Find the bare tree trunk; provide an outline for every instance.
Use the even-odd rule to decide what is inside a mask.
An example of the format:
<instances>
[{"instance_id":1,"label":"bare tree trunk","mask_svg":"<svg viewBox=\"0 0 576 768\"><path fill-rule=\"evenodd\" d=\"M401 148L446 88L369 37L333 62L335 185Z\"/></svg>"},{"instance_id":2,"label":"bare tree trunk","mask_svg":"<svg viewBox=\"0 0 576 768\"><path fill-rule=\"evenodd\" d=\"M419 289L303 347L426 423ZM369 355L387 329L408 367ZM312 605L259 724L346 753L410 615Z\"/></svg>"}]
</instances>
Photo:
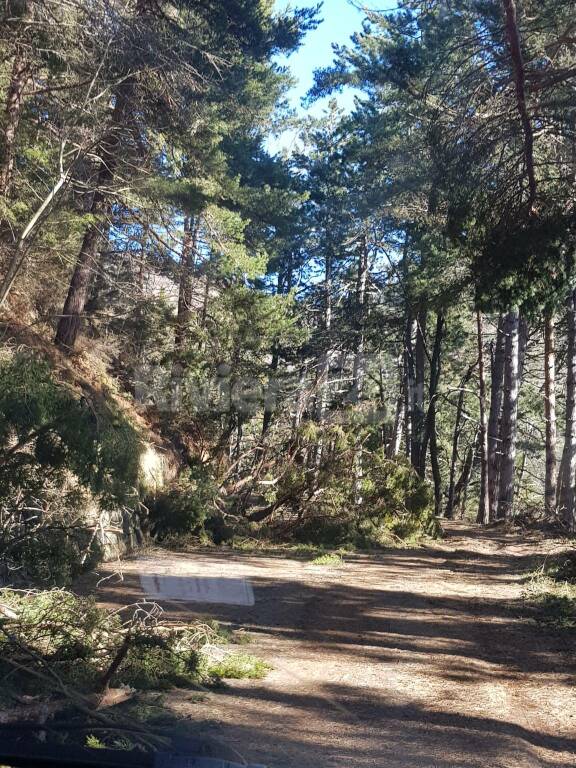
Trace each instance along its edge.
<instances>
[{"instance_id":1,"label":"bare tree trunk","mask_svg":"<svg viewBox=\"0 0 576 768\"><path fill-rule=\"evenodd\" d=\"M0 286L0 308L3 306L25 261L29 245L41 221L53 205L56 199L69 180L72 169L72 165L65 172L61 166L59 178L30 219L28 223L20 235L14 249L6 272Z\"/></svg>"},{"instance_id":2,"label":"bare tree trunk","mask_svg":"<svg viewBox=\"0 0 576 768\"><path fill-rule=\"evenodd\" d=\"M358 257L358 266L356 292L356 347L353 368L353 383L351 397L351 401L354 406L361 400L364 388L365 370L365 332L367 301L368 250L365 234L361 240ZM354 453L354 497L356 504L360 504L362 500L361 493L361 486L363 474L362 451L361 444L357 438Z\"/></svg>"},{"instance_id":3,"label":"bare tree trunk","mask_svg":"<svg viewBox=\"0 0 576 768\"><path fill-rule=\"evenodd\" d=\"M317 376L317 388L315 406L315 419L319 426L323 423L328 400L329 375L332 358L331 339L332 317L332 254L327 254L325 264L324 291L324 332L325 336L321 358ZM320 467L324 448L322 439L318 439L314 459L316 470Z\"/></svg>"},{"instance_id":4,"label":"bare tree trunk","mask_svg":"<svg viewBox=\"0 0 576 768\"><path fill-rule=\"evenodd\" d=\"M478 435L475 435L473 443L469 447L467 451L460 475L455 485L454 498L454 511L459 510L462 516L464 514L468 487L471 479L477 443L477 439Z\"/></svg>"},{"instance_id":5,"label":"bare tree trunk","mask_svg":"<svg viewBox=\"0 0 576 768\"><path fill-rule=\"evenodd\" d=\"M365 235L362 237L358 258L358 267L355 304L356 308L355 328L356 332L356 346L353 369L353 384L351 396L351 404L356 404L361 398L364 384L365 370L365 361L364 357L365 345L365 332L367 297L368 251Z\"/></svg>"},{"instance_id":6,"label":"bare tree trunk","mask_svg":"<svg viewBox=\"0 0 576 768\"><path fill-rule=\"evenodd\" d=\"M387 448L387 458L394 458L399 454L401 445L402 438L403 424L405 416L405 403L404 384L403 359L403 355L400 357L398 366L399 370L399 393L397 398L393 430L391 438Z\"/></svg>"},{"instance_id":7,"label":"bare tree trunk","mask_svg":"<svg viewBox=\"0 0 576 768\"><path fill-rule=\"evenodd\" d=\"M525 67L523 59L521 42L517 19L517 12L515 0L502 0L506 19L506 32L511 58L515 85L516 103L524 136L524 157L529 189L529 210L532 211L535 202L537 190L534 160L534 135L528 111L526 98Z\"/></svg>"},{"instance_id":8,"label":"bare tree trunk","mask_svg":"<svg viewBox=\"0 0 576 768\"><path fill-rule=\"evenodd\" d=\"M87 299L91 280L96 264L98 248L101 236L100 230L95 226L90 226L84 236L82 247L79 253L58 327L56 338L57 345L68 351L73 350L82 320L82 316Z\"/></svg>"},{"instance_id":9,"label":"bare tree trunk","mask_svg":"<svg viewBox=\"0 0 576 768\"><path fill-rule=\"evenodd\" d=\"M327 255L325 267L324 290L324 319L323 328L325 337L323 346L323 350L318 371L317 384L318 388L316 396L315 411L315 416L318 423L322 424L327 401L327 395L328 377L332 355L330 338L332 321L332 268L331 257Z\"/></svg>"},{"instance_id":10,"label":"bare tree trunk","mask_svg":"<svg viewBox=\"0 0 576 768\"><path fill-rule=\"evenodd\" d=\"M504 392L502 408L502 422L501 429L502 451L499 485L497 518L510 518L513 512L516 447L517 414L519 390L519 311L515 308L507 314L505 330L506 335L505 350L504 383Z\"/></svg>"},{"instance_id":11,"label":"bare tree trunk","mask_svg":"<svg viewBox=\"0 0 576 768\"><path fill-rule=\"evenodd\" d=\"M500 453L501 449L500 432L503 391L505 344L505 321L504 316L500 316L498 321L496 338L492 353L491 370L491 389L490 410L488 424L488 484L490 511L490 520L496 519L498 500L498 489L500 465Z\"/></svg>"},{"instance_id":12,"label":"bare tree trunk","mask_svg":"<svg viewBox=\"0 0 576 768\"><path fill-rule=\"evenodd\" d=\"M413 409L414 403L415 377L414 356L414 343L416 331L416 324L410 312L408 312L405 329L404 344L404 377L405 415L405 445L407 458L411 458L412 452L413 427L414 415Z\"/></svg>"},{"instance_id":13,"label":"bare tree trunk","mask_svg":"<svg viewBox=\"0 0 576 768\"><path fill-rule=\"evenodd\" d=\"M17 45L12 67L7 94L5 112L5 121L2 145L2 159L0 165L0 197L7 197L10 193L12 187L17 133L23 106L23 95L25 87L30 75L30 67L21 45Z\"/></svg>"},{"instance_id":14,"label":"bare tree trunk","mask_svg":"<svg viewBox=\"0 0 576 768\"><path fill-rule=\"evenodd\" d=\"M477 310L476 314L477 326L478 359L479 373L479 396L480 418L480 432L479 436L481 475L479 505L477 517L477 523L488 524L490 517L489 480L488 441L488 430L486 400L486 388L484 358L483 329L483 320L481 311Z\"/></svg>"},{"instance_id":15,"label":"bare tree trunk","mask_svg":"<svg viewBox=\"0 0 576 768\"><path fill-rule=\"evenodd\" d=\"M306 382L308 369L307 368L307 363L301 366L299 376L296 406L295 408L292 425L292 438L294 439L301 424L303 414L305 410L309 394L307 390Z\"/></svg>"},{"instance_id":16,"label":"bare tree trunk","mask_svg":"<svg viewBox=\"0 0 576 768\"><path fill-rule=\"evenodd\" d=\"M426 349L425 345L426 323L427 313L421 302L417 317L416 342L414 359L415 367L415 385L413 393L413 403L412 448L411 463L420 476L424 476L425 461L422 457L424 441L425 415L424 410L425 374Z\"/></svg>"},{"instance_id":17,"label":"bare tree trunk","mask_svg":"<svg viewBox=\"0 0 576 768\"><path fill-rule=\"evenodd\" d=\"M555 327L552 313L548 312L545 317L544 339L545 343L545 394L544 399L546 427L546 458L545 481L545 507L547 514L553 515L556 511L557 458L556 453L557 435L556 412L555 369Z\"/></svg>"},{"instance_id":18,"label":"bare tree trunk","mask_svg":"<svg viewBox=\"0 0 576 768\"><path fill-rule=\"evenodd\" d=\"M133 82L127 78L116 91L116 99L109 128L101 144L101 153L95 190L89 210L99 221L90 225L85 233L81 249L76 262L62 313L55 336L55 344L68 352L73 351L78 336L87 299L91 278L94 271L96 257L101 233L106 224L106 216L110 208L106 201L104 189L114 179L121 143L121 135L126 128L125 121Z\"/></svg>"},{"instance_id":19,"label":"bare tree trunk","mask_svg":"<svg viewBox=\"0 0 576 768\"><path fill-rule=\"evenodd\" d=\"M175 337L175 350L178 355L182 353L193 311L194 283L194 274L196 266L196 253L198 225L191 217L185 217L183 228L183 240L180 264L180 275Z\"/></svg>"},{"instance_id":20,"label":"bare tree trunk","mask_svg":"<svg viewBox=\"0 0 576 768\"><path fill-rule=\"evenodd\" d=\"M453 519L455 514L456 467L458 460L460 439L462 432L462 417L464 408L465 390L466 386L469 381L476 366L476 363L472 363L467 369L461 381L457 404L452 442L452 446L449 475L449 480L448 495L445 512L445 516L449 519Z\"/></svg>"},{"instance_id":21,"label":"bare tree trunk","mask_svg":"<svg viewBox=\"0 0 576 768\"><path fill-rule=\"evenodd\" d=\"M436 402L441 372L441 352L445 326L445 318L442 312L437 313L434 343L430 365L429 394L429 403L424 424L422 447L420 463L421 465L422 475L424 473L426 456L428 444L435 429L436 419Z\"/></svg>"},{"instance_id":22,"label":"bare tree trunk","mask_svg":"<svg viewBox=\"0 0 576 768\"><path fill-rule=\"evenodd\" d=\"M522 383L524 375L524 371L529 333L529 327L526 318L522 315L519 316L519 343L518 366L518 379L520 384Z\"/></svg>"},{"instance_id":23,"label":"bare tree trunk","mask_svg":"<svg viewBox=\"0 0 576 768\"><path fill-rule=\"evenodd\" d=\"M525 473L526 461L527 456L525 450L521 455L519 469L517 472L517 477L515 485L515 497L519 498L521 493L524 476Z\"/></svg>"},{"instance_id":24,"label":"bare tree trunk","mask_svg":"<svg viewBox=\"0 0 576 768\"><path fill-rule=\"evenodd\" d=\"M559 481L558 507L562 518L572 531L576 528L575 486L576 478L576 290L571 292L568 298L566 315L567 327L567 350L566 365L567 371L565 436Z\"/></svg>"},{"instance_id":25,"label":"bare tree trunk","mask_svg":"<svg viewBox=\"0 0 576 768\"><path fill-rule=\"evenodd\" d=\"M441 352L445 326L445 320L443 312L439 311L437 315L433 350L430 362L429 403L425 422L423 440L420 461L420 467L421 477L425 474L426 455L430 443L430 460L435 493L435 508L436 514L440 514L442 493L441 473L439 463L436 428L436 402L441 372Z\"/></svg>"},{"instance_id":26,"label":"bare tree trunk","mask_svg":"<svg viewBox=\"0 0 576 768\"><path fill-rule=\"evenodd\" d=\"M264 409L262 425L262 436L265 436L268 431L272 421L276 407L276 401L278 393L278 384L276 377L279 364L279 350L278 345L275 341L272 346L271 355L270 374L268 381L265 397ZM278 272L276 295L283 295L289 292L292 286L292 267L290 261L285 274Z\"/></svg>"}]
</instances>

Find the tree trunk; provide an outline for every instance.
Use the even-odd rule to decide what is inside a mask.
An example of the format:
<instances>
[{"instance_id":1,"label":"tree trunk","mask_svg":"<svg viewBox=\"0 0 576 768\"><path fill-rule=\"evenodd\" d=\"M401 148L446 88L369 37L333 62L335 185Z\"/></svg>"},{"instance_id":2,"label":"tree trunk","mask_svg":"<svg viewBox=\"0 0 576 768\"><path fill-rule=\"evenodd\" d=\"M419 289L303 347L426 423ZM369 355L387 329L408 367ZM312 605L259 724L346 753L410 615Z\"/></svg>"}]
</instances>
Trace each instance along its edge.
<instances>
[{"instance_id":1,"label":"tree trunk","mask_svg":"<svg viewBox=\"0 0 576 768\"><path fill-rule=\"evenodd\" d=\"M477 523L488 524L490 517L489 482L488 441L488 428L486 408L486 389L484 359L483 328L483 320L481 311L477 310L476 314L477 326L478 359L479 375L480 435L479 433L480 455L481 475L479 505L477 517Z\"/></svg>"},{"instance_id":2,"label":"tree trunk","mask_svg":"<svg viewBox=\"0 0 576 768\"><path fill-rule=\"evenodd\" d=\"M567 372L566 397L565 438L561 465L560 484L558 499L559 511L564 521L571 530L575 530L576 524L575 491L574 487L576 480L576 290L571 292L568 298L566 315L567 329L567 353L566 364Z\"/></svg>"},{"instance_id":3,"label":"tree trunk","mask_svg":"<svg viewBox=\"0 0 576 768\"><path fill-rule=\"evenodd\" d=\"M450 465L448 495L445 512L446 519L454 519L455 514L456 473L459 451L459 444L462 431L462 417L464 409L465 390L466 386L469 381L476 366L476 363L472 363L466 371L461 381L457 404L452 442L452 447Z\"/></svg>"},{"instance_id":4,"label":"tree trunk","mask_svg":"<svg viewBox=\"0 0 576 768\"><path fill-rule=\"evenodd\" d=\"M424 477L428 444L430 444L430 459L435 495L435 512L438 516L441 512L442 492L441 473L439 463L436 428L436 403L441 371L441 353L445 324L444 315L440 310L437 314L433 351L430 363L429 404L425 422L423 440L420 459L420 475Z\"/></svg>"},{"instance_id":5,"label":"tree trunk","mask_svg":"<svg viewBox=\"0 0 576 768\"><path fill-rule=\"evenodd\" d=\"M7 94L5 113L5 121L2 145L2 158L0 166L0 197L8 197L12 187L15 158L16 138L23 105L23 93L30 74L30 66L20 45L17 45L13 62Z\"/></svg>"},{"instance_id":6,"label":"tree trunk","mask_svg":"<svg viewBox=\"0 0 576 768\"><path fill-rule=\"evenodd\" d=\"M359 248L356 294L355 300L356 308L355 326L356 346L353 369L353 384L351 396L351 404L357 404L362 395L365 373L365 362L364 358L365 342L366 300L366 293L368 269L368 251L365 235Z\"/></svg>"},{"instance_id":7,"label":"tree trunk","mask_svg":"<svg viewBox=\"0 0 576 768\"><path fill-rule=\"evenodd\" d=\"M265 436L271 424L276 408L279 389L279 384L276 376L279 364L280 356L279 344L275 341L272 346L271 355L270 375L265 395L265 399L262 429L262 436ZM285 269L278 272L276 295L286 295L291 291L293 279L293 270L292 255L290 255Z\"/></svg>"},{"instance_id":8,"label":"tree trunk","mask_svg":"<svg viewBox=\"0 0 576 768\"><path fill-rule=\"evenodd\" d=\"M67 351L73 350L81 324L83 312L88 296L90 284L97 260L98 245L100 241L101 231L95 226L90 226L84 236L82 247L77 260L60 320L58 326L56 337L56 344Z\"/></svg>"},{"instance_id":9,"label":"tree trunk","mask_svg":"<svg viewBox=\"0 0 576 768\"><path fill-rule=\"evenodd\" d=\"M519 322L519 342L518 365L518 378L520 385L523 380L526 355L528 342L529 330L528 324L524 316L520 315Z\"/></svg>"},{"instance_id":10,"label":"tree trunk","mask_svg":"<svg viewBox=\"0 0 576 768\"><path fill-rule=\"evenodd\" d=\"M175 336L175 345L176 357L182 355L193 311L194 283L194 275L196 264L198 225L191 217L185 217L183 228L183 240L180 267L178 303Z\"/></svg>"},{"instance_id":11,"label":"tree trunk","mask_svg":"<svg viewBox=\"0 0 576 768\"><path fill-rule=\"evenodd\" d=\"M499 519L511 518L513 512L516 447L517 415L519 388L519 311L515 308L507 314L505 329L506 336L505 347L504 388L502 408L501 441L502 452L499 483L497 515Z\"/></svg>"},{"instance_id":12,"label":"tree trunk","mask_svg":"<svg viewBox=\"0 0 576 768\"><path fill-rule=\"evenodd\" d=\"M498 500L498 490L501 448L500 433L503 392L505 345L505 317L500 315L498 323L495 344L492 351L491 372L491 387L490 410L488 424L488 487L490 511L490 520L496 519Z\"/></svg>"},{"instance_id":13,"label":"tree trunk","mask_svg":"<svg viewBox=\"0 0 576 768\"><path fill-rule=\"evenodd\" d=\"M465 506L467 495L467 490L471 479L477 440L477 434L472 444L467 450L460 476L456 482L454 494L454 511L453 518L457 509L459 510L462 516L465 510Z\"/></svg>"},{"instance_id":14,"label":"tree trunk","mask_svg":"<svg viewBox=\"0 0 576 768\"><path fill-rule=\"evenodd\" d=\"M524 162L528 179L529 195L529 211L532 212L536 197L537 190L534 157L534 135L527 106L526 91L526 76L520 36L517 19L517 12L515 0L502 0L505 13L505 27L511 59L514 78L517 108L524 135Z\"/></svg>"},{"instance_id":15,"label":"tree trunk","mask_svg":"<svg viewBox=\"0 0 576 768\"><path fill-rule=\"evenodd\" d=\"M410 312L408 312L405 329L404 342L404 377L405 415L405 441L406 455L410 460L412 453L413 426L414 416L413 409L414 401L415 379L414 352L414 343L416 331L416 324Z\"/></svg>"},{"instance_id":16,"label":"tree trunk","mask_svg":"<svg viewBox=\"0 0 576 768\"><path fill-rule=\"evenodd\" d=\"M301 424L303 415L307 405L309 394L307 388L307 379L308 367L306 363L300 368L296 402L292 424L292 439L295 439L296 436Z\"/></svg>"},{"instance_id":17,"label":"tree trunk","mask_svg":"<svg viewBox=\"0 0 576 768\"><path fill-rule=\"evenodd\" d=\"M442 479L440 467L436 429L435 425L430 437L430 462L434 488L435 508L435 515L441 515L442 499Z\"/></svg>"},{"instance_id":18,"label":"tree trunk","mask_svg":"<svg viewBox=\"0 0 576 768\"><path fill-rule=\"evenodd\" d=\"M545 479L545 509L547 514L552 515L556 513L557 458L556 453L557 435L556 412L555 369L555 327L552 313L548 312L545 317L544 339L545 343L545 394L544 399L546 427L546 456Z\"/></svg>"},{"instance_id":19,"label":"tree trunk","mask_svg":"<svg viewBox=\"0 0 576 768\"><path fill-rule=\"evenodd\" d=\"M98 221L90 225L85 233L82 246L75 265L66 299L55 337L55 344L70 353L74 348L80 328L89 290L90 282L94 269L99 240L109 211L109 206L105 198L104 190L114 178L121 145L121 137L124 130L130 96L133 83L132 79L127 79L117 89L115 94L116 98L109 128L100 145L100 159L95 190L88 212L92 213Z\"/></svg>"},{"instance_id":20,"label":"tree trunk","mask_svg":"<svg viewBox=\"0 0 576 768\"><path fill-rule=\"evenodd\" d=\"M412 433L412 447L411 464L420 476L424 477L425 456L422 460L425 421L424 406L425 374L425 364L426 356L425 345L426 321L427 313L421 303L418 311L416 327L416 340L414 360L415 368L415 385L413 393L413 403L412 414L413 418Z\"/></svg>"},{"instance_id":21,"label":"tree trunk","mask_svg":"<svg viewBox=\"0 0 576 768\"><path fill-rule=\"evenodd\" d=\"M398 362L399 376L399 393L397 398L393 430L390 441L388 444L386 453L388 458L394 458L399 454L401 445L403 426L405 415L404 373L403 370L403 355L401 355Z\"/></svg>"},{"instance_id":22,"label":"tree trunk","mask_svg":"<svg viewBox=\"0 0 576 768\"><path fill-rule=\"evenodd\" d=\"M421 474L424 475L428 444L436 427L436 403L441 371L441 352L445 326L445 320L443 312L438 312L437 315L433 350L430 362L429 395L429 403L424 425L420 464Z\"/></svg>"},{"instance_id":23,"label":"tree trunk","mask_svg":"<svg viewBox=\"0 0 576 768\"><path fill-rule=\"evenodd\" d=\"M366 290L367 286L368 264L368 249L365 234L361 239L358 257L358 267L355 303L356 307L356 316L355 321L356 329L356 347L353 366L353 377L351 399L352 405L357 405L363 394L365 374L365 329L367 302ZM357 437L354 453L353 463L354 479L354 500L357 505L362 502L361 488L363 473L362 450L361 443Z\"/></svg>"},{"instance_id":24,"label":"tree trunk","mask_svg":"<svg viewBox=\"0 0 576 768\"><path fill-rule=\"evenodd\" d=\"M47 211L49 211L55 200L70 178L72 166L65 171L61 169L60 176L50 191L37 209L20 235L12 254L7 270L0 286L0 308L3 306L25 261L30 241Z\"/></svg>"},{"instance_id":25,"label":"tree trunk","mask_svg":"<svg viewBox=\"0 0 576 768\"><path fill-rule=\"evenodd\" d=\"M325 337L316 380L317 386L315 405L315 420L320 426L323 422L328 399L329 374L332 357L331 342L332 310L332 256L327 254L325 264L324 291L324 319L323 328ZM316 447L314 462L317 469L319 468L322 460L323 446L323 441L319 438Z\"/></svg>"}]
</instances>

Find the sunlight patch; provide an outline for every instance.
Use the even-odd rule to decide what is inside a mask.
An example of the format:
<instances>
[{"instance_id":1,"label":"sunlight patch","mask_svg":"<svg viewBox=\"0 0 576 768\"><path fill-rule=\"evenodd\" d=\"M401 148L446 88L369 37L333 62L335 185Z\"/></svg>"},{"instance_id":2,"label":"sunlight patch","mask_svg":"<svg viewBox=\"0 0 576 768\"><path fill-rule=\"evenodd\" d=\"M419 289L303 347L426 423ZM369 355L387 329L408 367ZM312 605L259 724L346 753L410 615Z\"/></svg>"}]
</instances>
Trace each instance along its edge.
<instances>
[{"instance_id":1,"label":"sunlight patch","mask_svg":"<svg viewBox=\"0 0 576 768\"><path fill-rule=\"evenodd\" d=\"M141 587L148 597L154 600L169 600L181 602L207 603L251 606L255 604L254 592L251 583L243 578L203 577L161 575L151 574L141 574L140 579Z\"/></svg>"}]
</instances>

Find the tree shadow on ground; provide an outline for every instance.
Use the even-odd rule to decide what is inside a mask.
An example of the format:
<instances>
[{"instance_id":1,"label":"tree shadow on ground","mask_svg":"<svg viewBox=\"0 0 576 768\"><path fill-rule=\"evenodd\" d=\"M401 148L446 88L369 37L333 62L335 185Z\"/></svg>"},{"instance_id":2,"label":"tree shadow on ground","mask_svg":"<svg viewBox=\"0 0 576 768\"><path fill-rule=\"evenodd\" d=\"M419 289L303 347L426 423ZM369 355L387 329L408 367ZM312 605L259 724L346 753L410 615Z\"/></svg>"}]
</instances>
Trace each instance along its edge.
<instances>
[{"instance_id":1,"label":"tree shadow on ground","mask_svg":"<svg viewBox=\"0 0 576 768\"><path fill-rule=\"evenodd\" d=\"M566 764L566 753L576 751L576 738L545 733L506 720L506 710L480 708L477 715L459 713L448 699L452 684L474 687L496 683L505 686L532 674L541 684L572 685L576 680L573 638L531 625L503 595L520 572L534 566L534 555L464 549L427 549L395 550L378 555L359 555L349 558L356 582L346 579L346 569L315 578L309 569L280 569L278 561L250 554L212 552L189 555L169 553L177 581L192 578L177 571L184 567L199 576L208 562L225 572L232 562L249 575L256 597L255 606L166 603L163 607L177 618L208 616L249 631L266 652L266 642L273 638L275 655L290 646L306 660L308 654L340 666L366 663L381 675L401 662L418 664L445 694L432 708L416 703L407 690L404 704L393 687L346 684L322 684L309 694L305 681L295 680L292 687L279 690L265 683L235 686L216 707L230 706L223 737L236 748L248 750L248 759L283 768L319 768L343 765L413 768L553 768ZM96 593L101 601L117 607L143 598L139 575L154 576L157 563L153 557L134 561L122 581L106 580ZM422 579L453 579L463 590L422 590ZM204 732L218 736L220 727L199 712L193 716ZM559 762L535 753L543 749L558 754ZM409 588L417 572L421 587ZM372 568L377 578L361 579ZM314 714L320 712L323 733ZM479 582L487 588L477 592Z\"/></svg>"}]
</instances>

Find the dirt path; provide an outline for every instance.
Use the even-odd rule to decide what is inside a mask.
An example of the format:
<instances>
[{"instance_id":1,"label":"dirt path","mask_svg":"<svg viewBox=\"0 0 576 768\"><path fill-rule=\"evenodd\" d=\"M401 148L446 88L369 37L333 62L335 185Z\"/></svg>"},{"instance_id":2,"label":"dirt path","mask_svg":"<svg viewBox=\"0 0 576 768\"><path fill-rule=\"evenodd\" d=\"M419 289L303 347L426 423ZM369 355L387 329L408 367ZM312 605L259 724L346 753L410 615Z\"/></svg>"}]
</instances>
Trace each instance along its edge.
<instances>
[{"instance_id":1,"label":"dirt path","mask_svg":"<svg viewBox=\"0 0 576 768\"><path fill-rule=\"evenodd\" d=\"M532 768L576 765L576 662L569 638L547 633L518 617L511 604L521 596L523 571L539 548L534 541L451 523L445 541L426 548L351 557L342 568L329 569L282 557L224 553L150 554L125 562L123 582L111 579L102 585L99 596L107 603L125 603L141 596L140 577L167 574L185 579L195 576L250 580L256 598L253 607L181 603L167 608L180 616L209 615L249 630L255 639L249 651L268 659L275 669L264 681L234 681L225 693L211 693L203 703L191 703L186 693L170 693L167 704L190 718L192 729L232 747L248 760L276 768Z\"/></svg>"}]
</instances>

